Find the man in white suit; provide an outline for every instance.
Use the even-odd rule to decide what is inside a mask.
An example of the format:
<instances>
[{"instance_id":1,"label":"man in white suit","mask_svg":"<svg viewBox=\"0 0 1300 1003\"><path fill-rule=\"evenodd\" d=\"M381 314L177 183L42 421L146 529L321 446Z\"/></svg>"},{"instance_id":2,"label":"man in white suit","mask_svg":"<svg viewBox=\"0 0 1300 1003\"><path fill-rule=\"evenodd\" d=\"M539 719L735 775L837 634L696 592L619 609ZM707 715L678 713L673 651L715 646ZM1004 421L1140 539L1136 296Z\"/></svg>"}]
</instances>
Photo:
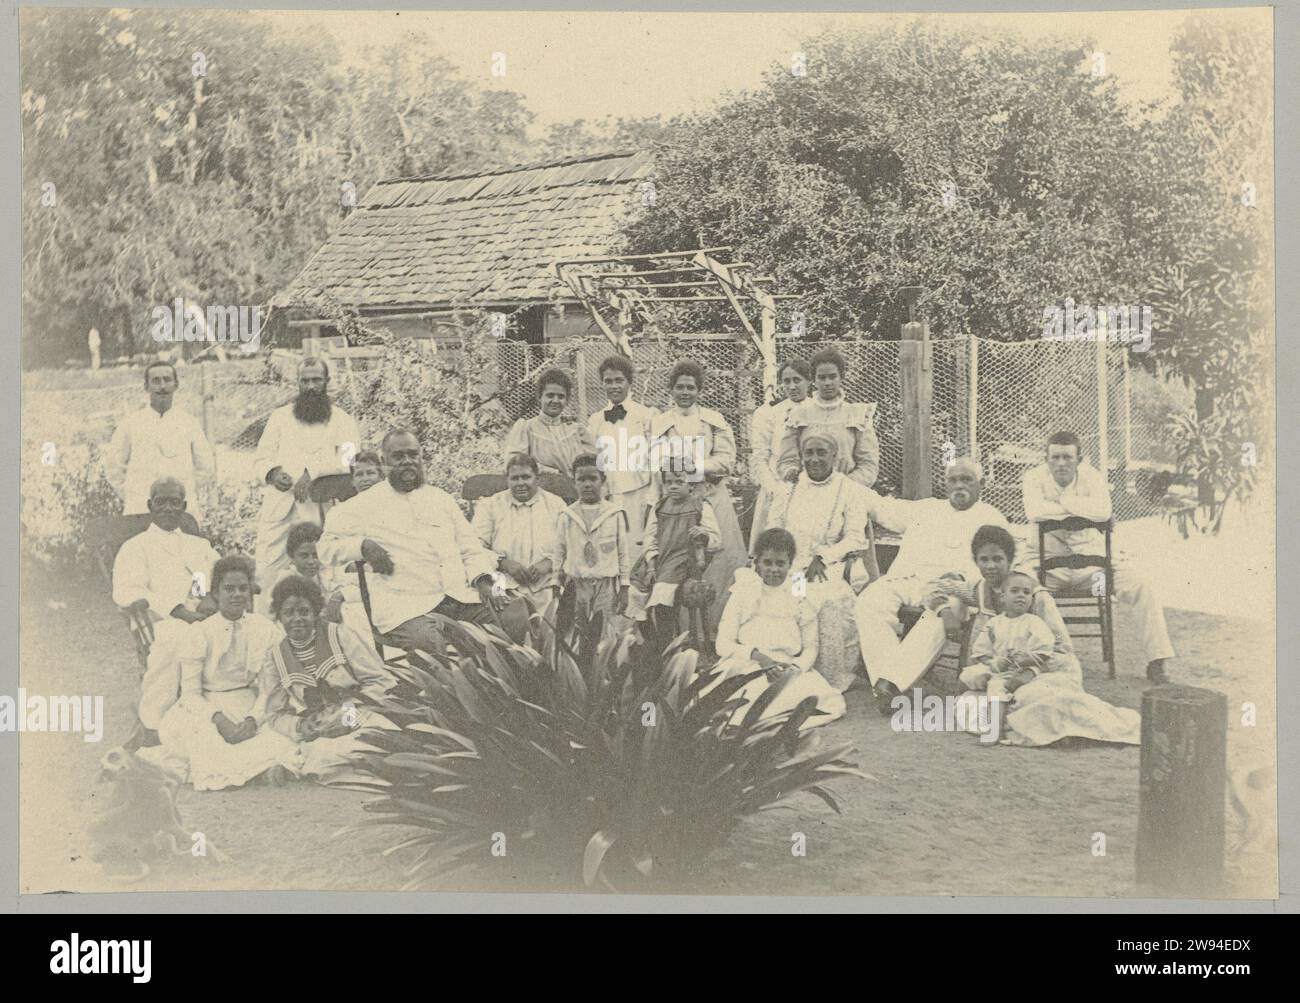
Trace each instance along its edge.
<instances>
[{"instance_id":1,"label":"man in white suit","mask_svg":"<svg viewBox=\"0 0 1300 1003\"><path fill-rule=\"evenodd\" d=\"M145 368L145 387L150 397L149 405L126 416L116 429L105 455L105 475L123 501L125 515L148 513L151 487L159 478L174 477L183 485L191 513L201 522L202 512L198 500L198 487L211 485L215 472L214 453L197 419L174 406L174 395L179 386L175 366L166 362L154 362Z\"/></svg>"},{"instance_id":2,"label":"man in white suit","mask_svg":"<svg viewBox=\"0 0 1300 1003\"><path fill-rule=\"evenodd\" d=\"M309 521L321 525L321 506L308 498L312 480L330 474L348 474L351 457L361 448L357 422L349 415L333 405L328 393L329 371L323 359L307 358L300 364L298 374L299 393L294 401L272 412L259 442L255 468L263 483L256 549L257 573L263 589L258 601L262 612L269 601L271 586L287 572L290 564L286 549L289 530L296 523Z\"/></svg>"}]
</instances>

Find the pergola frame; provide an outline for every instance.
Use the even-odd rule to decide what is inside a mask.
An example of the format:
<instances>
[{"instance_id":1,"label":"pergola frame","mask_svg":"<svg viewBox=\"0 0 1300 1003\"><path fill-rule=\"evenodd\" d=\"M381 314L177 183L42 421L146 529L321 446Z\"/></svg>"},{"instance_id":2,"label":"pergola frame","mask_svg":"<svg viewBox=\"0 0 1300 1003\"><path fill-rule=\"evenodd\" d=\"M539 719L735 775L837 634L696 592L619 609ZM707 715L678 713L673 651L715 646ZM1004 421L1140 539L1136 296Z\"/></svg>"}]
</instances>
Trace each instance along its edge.
<instances>
[{"instance_id":1,"label":"pergola frame","mask_svg":"<svg viewBox=\"0 0 1300 1003\"><path fill-rule=\"evenodd\" d=\"M728 246L652 254L597 257L557 261L553 267L558 278L584 303L595 322L619 353L630 356L630 343L626 329L634 316L653 324L656 304L728 303L763 360L763 377L766 399L771 401L776 387L776 300L799 297L775 294L764 288L776 281L771 276L752 275L754 266L747 262L724 263L714 255L732 252ZM617 313L616 327L601 312L602 306Z\"/></svg>"}]
</instances>

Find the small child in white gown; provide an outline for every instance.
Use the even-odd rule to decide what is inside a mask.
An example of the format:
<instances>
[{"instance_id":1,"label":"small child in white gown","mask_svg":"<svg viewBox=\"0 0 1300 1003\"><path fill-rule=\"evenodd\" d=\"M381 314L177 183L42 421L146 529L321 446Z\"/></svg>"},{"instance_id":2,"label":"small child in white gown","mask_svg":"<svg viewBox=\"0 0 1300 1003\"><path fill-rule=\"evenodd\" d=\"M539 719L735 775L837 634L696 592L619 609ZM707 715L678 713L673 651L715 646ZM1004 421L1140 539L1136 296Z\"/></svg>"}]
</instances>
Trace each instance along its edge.
<instances>
[{"instance_id":1,"label":"small child in white gown","mask_svg":"<svg viewBox=\"0 0 1300 1003\"><path fill-rule=\"evenodd\" d=\"M1029 612L1037 585L1029 575L1014 571L1006 577L1003 587L1003 612L987 622L973 643L971 653L974 663L961 670L960 681L970 690L985 690L991 699L1011 700L1013 691L1006 684L1017 677L1021 684L1037 676L1053 652L1055 637L1043 619Z\"/></svg>"}]
</instances>

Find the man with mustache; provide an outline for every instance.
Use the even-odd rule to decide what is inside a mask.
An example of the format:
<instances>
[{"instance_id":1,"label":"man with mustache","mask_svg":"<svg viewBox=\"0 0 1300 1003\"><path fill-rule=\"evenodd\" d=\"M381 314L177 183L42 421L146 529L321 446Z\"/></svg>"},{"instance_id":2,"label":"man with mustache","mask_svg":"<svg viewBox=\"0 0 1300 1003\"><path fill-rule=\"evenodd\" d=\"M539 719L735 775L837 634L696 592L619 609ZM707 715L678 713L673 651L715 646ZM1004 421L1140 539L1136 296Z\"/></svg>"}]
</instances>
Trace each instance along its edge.
<instances>
[{"instance_id":1,"label":"man with mustache","mask_svg":"<svg viewBox=\"0 0 1300 1003\"><path fill-rule=\"evenodd\" d=\"M482 625L495 622L498 614L511 637L521 641L527 626L527 607L521 599L507 599L503 580L497 580L498 556L483 545L451 495L425 482L422 449L414 433L398 428L385 435L381 450L388 479L328 511L323 536L317 545L321 561L337 566L360 560L369 565L368 579L373 622L386 644L409 651L443 652L445 645L435 614Z\"/></svg>"},{"instance_id":2,"label":"man with mustache","mask_svg":"<svg viewBox=\"0 0 1300 1003\"><path fill-rule=\"evenodd\" d=\"M293 524L308 521L320 524L320 504L309 499L311 481L324 475L349 474L352 457L361 446L356 420L333 405L328 393L329 371L323 359L305 357L298 369L299 392L294 401L272 412L258 445L255 469L263 484L256 548L258 579L267 584L279 581L291 568L286 548L288 533ZM259 598L259 612L264 612L269 601L269 587Z\"/></svg>"},{"instance_id":3,"label":"man with mustache","mask_svg":"<svg viewBox=\"0 0 1300 1003\"><path fill-rule=\"evenodd\" d=\"M214 453L197 419L174 406L174 396L179 386L177 371L170 362L154 362L146 367L144 384L150 398L148 406L129 414L116 429L105 455L105 475L123 501L125 514L142 514L150 511L149 501L151 486L161 477L175 477L184 486L192 514L201 519L196 489L199 484L208 486L215 475Z\"/></svg>"},{"instance_id":4,"label":"man with mustache","mask_svg":"<svg viewBox=\"0 0 1300 1003\"><path fill-rule=\"evenodd\" d=\"M892 700L919 681L943 648L946 628L938 611L979 577L969 547L975 532L983 525L1007 526L1007 520L994 506L980 500L982 488L982 465L969 457L958 458L948 467L945 476L946 499L931 498L908 500L882 497L872 492L868 499L869 515L874 522L903 535L901 546L888 572L870 585L859 595L854 612L862 655L874 685L878 708L885 715L893 713ZM900 643L898 612L903 605L926 606L926 611Z\"/></svg>"},{"instance_id":5,"label":"man with mustache","mask_svg":"<svg viewBox=\"0 0 1300 1003\"><path fill-rule=\"evenodd\" d=\"M148 504L152 522L147 529L123 543L116 557L113 570L113 600L119 607L146 612L153 623L154 636L143 681L139 715L144 728L156 730L165 711L175 702L179 689L179 657L188 626L201 621L216 611L216 603L209 595L208 576L219 556L205 538L184 533L180 527L187 506L185 488L177 478L164 477L153 483Z\"/></svg>"}]
</instances>

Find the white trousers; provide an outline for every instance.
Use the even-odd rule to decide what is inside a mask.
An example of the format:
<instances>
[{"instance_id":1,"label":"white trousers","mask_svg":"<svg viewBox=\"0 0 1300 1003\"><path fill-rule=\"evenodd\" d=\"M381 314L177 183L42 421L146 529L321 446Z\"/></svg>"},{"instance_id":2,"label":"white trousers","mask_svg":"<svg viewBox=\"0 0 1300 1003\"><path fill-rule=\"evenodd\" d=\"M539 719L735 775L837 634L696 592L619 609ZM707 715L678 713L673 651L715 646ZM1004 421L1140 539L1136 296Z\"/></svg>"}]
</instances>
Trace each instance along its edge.
<instances>
[{"instance_id":1,"label":"white trousers","mask_svg":"<svg viewBox=\"0 0 1300 1003\"><path fill-rule=\"evenodd\" d=\"M922 677L942 651L946 638L944 623L938 613L927 610L907 635L900 642L901 625L898 618L899 609L905 605L921 606L929 591L930 581L917 578L892 579L887 576L876 580L859 595L855 604L854 613L862 655L873 684L883 679L892 683L900 690L908 690Z\"/></svg>"},{"instance_id":2,"label":"white trousers","mask_svg":"<svg viewBox=\"0 0 1300 1003\"><path fill-rule=\"evenodd\" d=\"M1114 566L1114 597L1121 603L1131 606L1137 617L1142 658L1143 662L1174 657L1174 651L1168 633L1163 609L1151 588L1141 576L1124 567ZM1095 568L1072 569L1058 568L1047 573L1046 582L1049 591L1056 592L1065 589L1091 589L1094 577L1099 570Z\"/></svg>"},{"instance_id":3,"label":"white trousers","mask_svg":"<svg viewBox=\"0 0 1300 1003\"><path fill-rule=\"evenodd\" d=\"M321 526L321 509L319 503L310 501L300 502L295 500L286 517L278 521L258 521L255 556L257 582L263 591L255 597L254 610L270 617L270 603L273 586L293 569L286 549L290 530L295 523L308 522Z\"/></svg>"},{"instance_id":4,"label":"white trousers","mask_svg":"<svg viewBox=\"0 0 1300 1003\"><path fill-rule=\"evenodd\" d=\"M154 622L154 640L150 647L146 670L143 677L138 713L141 723L148 729L157 730L164 715L178 699L180 684L180 663L181 645L191 625L171 617Z\"/></svg>"}]
</instances>

